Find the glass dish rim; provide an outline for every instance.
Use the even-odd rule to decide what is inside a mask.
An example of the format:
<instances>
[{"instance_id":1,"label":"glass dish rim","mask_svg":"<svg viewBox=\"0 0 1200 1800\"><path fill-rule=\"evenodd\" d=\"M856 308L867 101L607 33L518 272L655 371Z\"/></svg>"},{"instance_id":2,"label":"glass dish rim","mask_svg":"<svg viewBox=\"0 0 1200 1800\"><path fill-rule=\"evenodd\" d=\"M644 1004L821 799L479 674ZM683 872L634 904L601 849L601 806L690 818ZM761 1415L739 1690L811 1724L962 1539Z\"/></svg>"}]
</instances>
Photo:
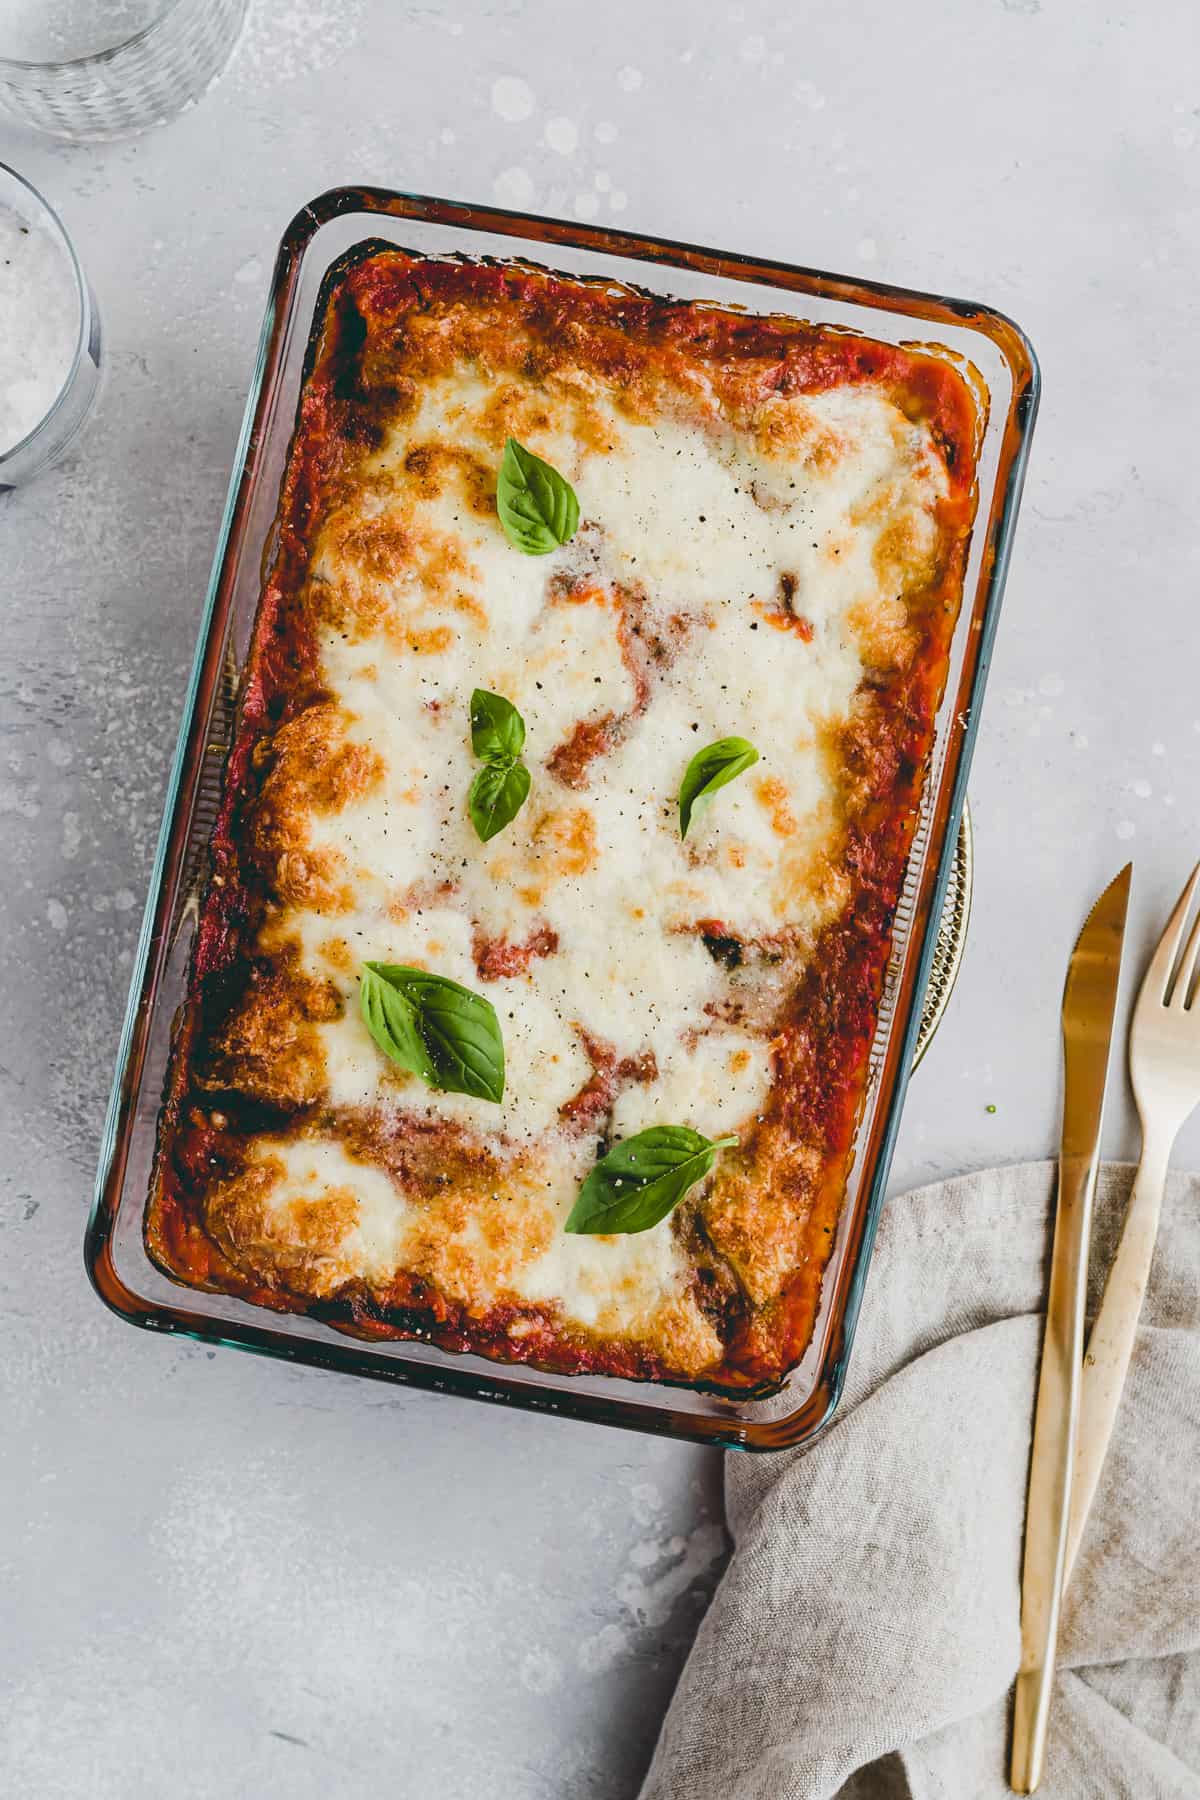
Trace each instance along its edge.
<instances>
[{"instance_id":1,"label":"glass dish rim","mask_svg":"<svg viewBox=\"0 0 1200 1800\"><path fill-rule=\"evenodd\" d=\"M34 70L44 76L98 67L155 36L186 0L166 0L158 15L137 31L102 50L73 57L45 59L31 58L19 58L0 54L0 70L10 69L27 75Z\"/></svg>"},{"instance_id":2,"label":"glass dish rim","mask_svg":"<svg viewBox=\"0 0 1200 1800\"><path fill-rule=\"evenodd\" d=\"M45 429L56 416L72 390L90 339L92 320L91 296L75 246L57 210L32 182L9 164L0 159L0 177L7 176L28 193L48 214L58 232L71 266L79 308L79 329L73 355L66 376L51 405L32 428L20 439L0 451L0 473L7 462L29 446Z\"/></svg>"},{"instance_id":3,"label":"glass dish rim","mask_svg":"<svg viewBox=\"0 0 1200 1800\"><path fill-rule=\"evenodd\" d=\"M1022 330L1003 314L979 304L636 233L375 187L344 186L326 191L296 213L280 243L206 595L137 949L84 1246L86 1271L101 1300L128 1323L321 1367L728 1447L765 1451L808 1441L831 1419L842 1391L905 1094L971 760L1040 390L1038 361ZM960 701L929 813L930 846L913 899L890 1036L878 1077L882 1090L855 1155L872 1159L849 1223L837 1296L813 1387L793 1412L765 1421L745 1421L680 1410L679 1389L647 1382L644 1401L572 1389L568 1376L537 1386L497 1362L483 1374L448 1355L436 1363L382 1357L353 1339L335 1342L272 1331L269 1311L261 1324L189 1312L184 1287L177 1304L144 1300L128 1287L112 1260L112 1245L146 1044L162 969L147 984L155 938L167 936L164 904L186 846L187 818L180 805L186 774L195 786L201 721L208 718L234 585L226 580L232 545L240 548L275 378L282 362L305 250L322 226L350 213L383 215L597 255L742 281L976 332L990 340L1008 367L1013 389L1004 414L988 514L975 520L983 544L968 617L973 642L956 691Z\"/></svg>"}]
</instances>

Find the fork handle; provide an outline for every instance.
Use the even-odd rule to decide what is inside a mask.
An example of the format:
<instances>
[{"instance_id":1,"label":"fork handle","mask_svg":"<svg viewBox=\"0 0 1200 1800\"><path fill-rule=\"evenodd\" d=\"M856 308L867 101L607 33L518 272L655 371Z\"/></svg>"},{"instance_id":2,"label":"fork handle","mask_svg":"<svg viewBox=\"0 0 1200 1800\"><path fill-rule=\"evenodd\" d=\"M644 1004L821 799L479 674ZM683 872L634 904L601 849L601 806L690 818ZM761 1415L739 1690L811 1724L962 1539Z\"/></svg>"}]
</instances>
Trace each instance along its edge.
<instances>
[{"instance_id":1,"label":"fork handle","mask_svg":"<svg viewBox=\"0 0 1200 1800\"><path fill-rule=\"evenodd\" d=\"M1121 1236L1089 1339L1084 1360L1066 1561L1065 1582L1070 1578L1113 1430L1135 1342L1138 1321L1149 1277L1157 1235L1171 1142L1157 1135L1146 1137Z\"/></svg>"}]
</instances>

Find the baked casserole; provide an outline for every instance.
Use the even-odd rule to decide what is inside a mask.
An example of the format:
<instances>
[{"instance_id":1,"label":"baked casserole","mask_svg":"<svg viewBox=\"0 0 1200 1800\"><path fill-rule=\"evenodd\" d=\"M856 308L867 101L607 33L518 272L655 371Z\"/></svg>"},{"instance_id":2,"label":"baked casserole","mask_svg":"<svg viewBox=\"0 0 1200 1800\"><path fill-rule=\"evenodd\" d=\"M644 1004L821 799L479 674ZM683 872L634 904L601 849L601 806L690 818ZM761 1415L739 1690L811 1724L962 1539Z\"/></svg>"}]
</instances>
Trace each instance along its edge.
<instances>
[{"instance_id":1,"label":"baked casserole","mask_svg":"<svg viewBox=\"0 0 1200 1800\"><path fill-rule=\"evenodd\" d=\"M982 398L966 372L937 352L510 265L427 259L364 245L332 273L320 308L238 709L185 1007L173 1047L145 1233L151 1256L175 1280L318 1318L366 1338L415 1338L505 1361L745 1392L777 1385L809 1344L850 1167L890 946L958 610L973 513Z\"/></svg>"}]
</instances>

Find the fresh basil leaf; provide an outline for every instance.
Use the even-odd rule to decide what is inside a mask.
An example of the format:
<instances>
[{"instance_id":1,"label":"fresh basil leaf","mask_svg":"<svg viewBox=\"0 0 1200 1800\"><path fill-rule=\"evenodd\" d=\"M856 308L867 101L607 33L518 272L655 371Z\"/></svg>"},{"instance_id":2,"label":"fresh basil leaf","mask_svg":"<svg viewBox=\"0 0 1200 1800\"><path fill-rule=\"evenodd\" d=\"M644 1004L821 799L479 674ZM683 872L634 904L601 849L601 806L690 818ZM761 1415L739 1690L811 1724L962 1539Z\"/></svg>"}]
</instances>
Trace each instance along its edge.
<instances>
[{"instance_id":1,"label":"fresh basil leaf","mask_svg":"<svg viewBox=\"0 0 1200 1800\"><path fill-rule=\"evenodd\" d=\"M497 483L497 508L501 523L510 543L527 554L544 555L572 539L579 522L579 504L573 488L558 471L509 436L506 445Z\"/></svg>"},{"instance_id":2,"label":"fresh basil leaf","mask_svg":"<svg viewBox=\"0 0 1200 1800\"><path fill-rule=\"evenodd\" d=\"M402 1067L418 1075L430 1085L436 1085L436 1073L421 1036L414 1008L402 992L383 978L377 965L366 963L360 977L360 1005L363 1018L372 1037L383 1052Z\"/></svg>"},{"instance_id":3,"label":"fresh basil leaf","mask_svg":"<svg viewBox=\"0 0 1200 1800\"><path fill-rule=\"evenodd\" d=\"M403 965L366 962L360 980L360 1002L364 1019L378 1046L394 1061L440 1091L461 1092L498 1103L503 1097L505 1069L503 1042L496 1013L488 1000L448 978Z\"/></svg>"},{"instance_id":4,"label":"fresh basil leaf","mask_svg":"<svg viewBox=\"0 0 1200 1800\"><path fill-rule=\"evenodd\" d=\"M520 755L524 745L526 728L522 716L516 707L503 696L476 688L471 695L470 714L473 752L480 758L514 758Z\"/></svg>"},{"instance_id":5,"label":"fresh basil leaf","mask_svg":"<svg viewBox=\"0 0 1200 1800\"><path fill-rule=\"evenodd\" d=\"M696 803L709 796L744 772L759 760L759 752L746 740L739 737L729 737L718 740L696 753L688 764L679 793L680 825L681 838L686 838Z\"/></svg>"},{"instance_id":6,"label":"fresh basil leaf","mask_svg":"<svg viewBox=\"0 0 1200 1800\"><path fill-rule=\"evenodd\" d=\"M525 741L525 725L520 712L503 696L476 688L472 693L470 714L473 750L484 760L484 767L477 772L468 794L468 809L478 836L485 843L512 821L528 796L532 780L526 767L518 760Z\"/></svg>"},{"instance_id":7,"label":"fresh basil leaf","mask_svg":"<svg viewBox=\"0 0 1200 1800\"><path fill-rule=\"evenodd\" d=\"M667 1216L692 1187L711 1171L718 1150L738 1143L734 1135L713 1141L687 1127L655 1126L615 1145L586 1176L564 1230L577 1234L628 1234L647 1230Z\"/></svg>"},{"instance_id":8,"label":"fresh basil leaf","mask_svg":"<svg viewBox=\"0 0 1200 1800\"><path fill-rule=\"evenodd\" d=\"M512 759L495 759L487 762L479 769L469 789L468 804L471 819L480 841L487 842L512 821L528 796L531 785L530 773L524 764Z\"/></svg>"}]
</instances>

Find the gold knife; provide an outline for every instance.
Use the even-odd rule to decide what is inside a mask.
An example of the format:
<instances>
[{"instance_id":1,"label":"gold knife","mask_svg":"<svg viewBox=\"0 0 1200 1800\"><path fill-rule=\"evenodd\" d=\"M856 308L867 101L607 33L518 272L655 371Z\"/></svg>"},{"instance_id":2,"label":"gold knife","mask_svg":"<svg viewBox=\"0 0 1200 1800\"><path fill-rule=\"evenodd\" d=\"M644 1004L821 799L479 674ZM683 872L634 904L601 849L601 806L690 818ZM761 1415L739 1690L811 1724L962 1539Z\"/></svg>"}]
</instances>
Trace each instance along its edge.
<instances>
[{"instance_id":1,"label":"gold knife","mask_svg":"<svg viewBox=\"0 0 1200 1800\"><path fill-rule=\"evenodd\" d=\"M1016 1687L1010 1786L1019 1794L1032 1794L1040 1782L1045 1751L1064 1578L1084 1339L1085 1303L1092 1206L1099 1162L1104 1097L1132 872L1131 863L1115 878L1096 903L1084 924L1069 964L1062 1009L1065 1077L1060 1164L1049 1294L1032 1444L1022 1583L1022 1656Z\"/></svg>"}]
</instances>

